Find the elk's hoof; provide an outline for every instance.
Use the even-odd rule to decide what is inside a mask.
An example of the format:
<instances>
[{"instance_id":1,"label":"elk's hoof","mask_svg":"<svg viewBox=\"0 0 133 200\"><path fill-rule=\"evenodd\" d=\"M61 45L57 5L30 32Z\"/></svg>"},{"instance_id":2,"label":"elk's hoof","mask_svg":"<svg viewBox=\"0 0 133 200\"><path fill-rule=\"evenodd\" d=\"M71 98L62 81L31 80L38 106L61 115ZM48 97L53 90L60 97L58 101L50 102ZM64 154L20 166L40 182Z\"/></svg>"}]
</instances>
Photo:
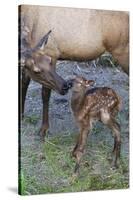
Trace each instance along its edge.
<instances>
[{"instance_id":1,"label":"elk's hoof","mask_svg":"<svg viewBox=\"0 0 133 200\"><path fill-rule=\"evenodd\" d=\"M111 166L111 170L116 170L118 167L119 166L113 165Z\"/></svg>"},{"instance_id":2,"label":"elk's hoof","mask_svg":"<svg viewBox=\"0 0 133 200\"><path fill-rule=\"evenodd\" d=\"M47 129L43 127L43 129L42 127L39 131L39 133L41 140L41 141L45 141L45 137L48 131L48 129Z\"/></svg>"},{"instance_id":3,"label":"elk's hoof","mask_svg":"<svg viewBox=\"0 0 133 200\"><path fill-rule=\"evenodd\" d=\"M119 168L119 164L115 161L113 160L111 164L111 169L114 170L118 169Z\"/></svg>"}]
</instances>

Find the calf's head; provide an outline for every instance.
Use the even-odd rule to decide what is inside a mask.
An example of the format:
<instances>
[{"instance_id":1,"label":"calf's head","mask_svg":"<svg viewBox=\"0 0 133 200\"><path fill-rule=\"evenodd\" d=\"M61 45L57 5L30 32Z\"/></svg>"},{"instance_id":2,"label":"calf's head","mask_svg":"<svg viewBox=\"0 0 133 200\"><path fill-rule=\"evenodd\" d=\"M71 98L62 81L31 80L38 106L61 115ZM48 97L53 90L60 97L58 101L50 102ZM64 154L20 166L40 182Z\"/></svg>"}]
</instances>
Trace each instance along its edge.
<instances>
[{"instance_id":1,"label":"calf's head","mask_svg":"<svg viewBox=\"0 0 133 200\"><path fill-rule=\"evenodd\" d=\"M87 90L85 89L95 84L95 81L93 80L87 80L83 77L81 76L77 76L77 77L71 80L69 84L71 83L71 85L73 89L74 92L83 92L85 90Z\"/></svg>"},{"instance_id":2,"label":"calf's head","mask_svg":"<svg viewBox=\"0 0 133 200\"><path fill-rule=\"evenodd\" d=\"M23 65L27 71L29 75L33 80L38 82L43 85L43 86L54 90L63 95L66 94L69 88L67 82L56 73L55 68L52 64L52 58L44 53L44 50L45 46L47 43L50 32L51 34L51 29L38 43L34 48L26 49L23 53L22 51L21 56L23 63Z\"/></svg>"}]
</instances>

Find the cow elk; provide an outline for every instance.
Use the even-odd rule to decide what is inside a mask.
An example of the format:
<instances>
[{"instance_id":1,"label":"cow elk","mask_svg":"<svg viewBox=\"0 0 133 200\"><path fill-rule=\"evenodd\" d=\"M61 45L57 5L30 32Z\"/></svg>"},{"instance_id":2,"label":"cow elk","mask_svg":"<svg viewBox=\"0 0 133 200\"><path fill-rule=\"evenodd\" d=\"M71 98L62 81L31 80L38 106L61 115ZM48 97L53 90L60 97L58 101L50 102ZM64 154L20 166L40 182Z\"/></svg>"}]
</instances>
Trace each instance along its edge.
<instances>
[{"instance_id":1,"label":"cow elk","mask_svg":"<svg viewBox=\"0 0 133 200\"><path fill-rule=\"evenodd\" d=\"M92 125L94 121L99 121L106 125L112 130L114 138L113 159L112 163L113 167L117 167L118 165L118 159L120 156L120 148L121 144L120 131L120 126L116 120L115 117L118 112L121 108L121 99L113 89L106 87L95 87L91 88L91 87L95 82L92 80L87 80L83 77L77 76L76 78L72 80L72 89L71 106L75 119L78 124L80 129L80 133L76 145L73 150L72 154L76 159L75 173L79 171L79 169L81 158L84 152L88 134L89 134L92 128Z\"/></svg>"}]
</instances>

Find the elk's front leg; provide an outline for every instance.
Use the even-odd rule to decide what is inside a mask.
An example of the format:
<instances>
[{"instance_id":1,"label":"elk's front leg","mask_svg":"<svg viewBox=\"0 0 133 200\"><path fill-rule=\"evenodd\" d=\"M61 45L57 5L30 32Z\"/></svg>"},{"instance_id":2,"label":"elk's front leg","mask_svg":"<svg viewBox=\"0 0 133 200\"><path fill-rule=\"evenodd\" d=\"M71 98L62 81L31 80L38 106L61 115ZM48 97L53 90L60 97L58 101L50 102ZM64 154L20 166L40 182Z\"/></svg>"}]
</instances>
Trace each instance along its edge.
<instances>
[{"instance_id":1,"label":"elk's front leg","mask_svg":"<svg viewBox=\"0 0 133 200\"><path fill-rule=\"evenodd\" d=\"M49 110L49 102L51 91L51 89L46 88L42 86L42 96L43 108L42 119L42 123L40 131L40 134L43 140L45 137L47 129L48 131L49 125L49 118L48 114Z\"/></svg>"},{"instance_id":2,"label":"elk's front leg","mask_svg":"<svg viewBox=\"0 0 133 200\"><path fill-rule=\"evenodd\" d=\"M22 115L22 119L24 115L24 110L26 95L27 91L30 81L30 77L27 75L25 70L22 70L22 79L19 81L21 81L20 84L20 111Z\"/></svg>"}]
</instances>

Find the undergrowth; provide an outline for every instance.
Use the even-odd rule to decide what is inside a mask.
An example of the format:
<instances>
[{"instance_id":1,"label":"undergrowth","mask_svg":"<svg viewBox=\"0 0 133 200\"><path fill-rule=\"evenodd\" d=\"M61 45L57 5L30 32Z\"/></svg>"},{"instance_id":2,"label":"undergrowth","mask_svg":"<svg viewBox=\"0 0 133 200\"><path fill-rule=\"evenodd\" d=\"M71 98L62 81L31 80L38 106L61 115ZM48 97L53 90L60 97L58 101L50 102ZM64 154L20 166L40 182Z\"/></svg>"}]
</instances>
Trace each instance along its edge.
<instances>
[{"instance_id":1,"label":"undergrowth","mask_svg":"<svg viewBox=\"0 0 133 200\"><path fill-rule=\"evenodd\" d=\"M31 163L35 168L36 163L38 163L38 174L35 174L32 176L27 175L25 170L21 174L20 179L21 195L34 194L52 193L67 192L76 192L97 190L118 189L127 188L129 187L128 182L128 162L127 158L122 155L119 168L113 171L111 168L109 157L112 148L111 144L104 140L94 141L88 142L87 149L81 163L80 172L79 176L73 179L73 170L75 165L75 161L72 157L70 152L71 152L74 146L76 140L75 135L72 134L68 136L64 135L46 138L45 142L42 146L42 152L39 154L32 154L30 151L27 155L30 153ZM39 171L39 166L42 171L40 175ZM98 133L98 129L97 131L95 127L94 132ZM41 181L38 179L41 175ZM33 162L34 159L36 162ZM93 140L93 138L90 139Z\"/></svg>"}]
</instances>

